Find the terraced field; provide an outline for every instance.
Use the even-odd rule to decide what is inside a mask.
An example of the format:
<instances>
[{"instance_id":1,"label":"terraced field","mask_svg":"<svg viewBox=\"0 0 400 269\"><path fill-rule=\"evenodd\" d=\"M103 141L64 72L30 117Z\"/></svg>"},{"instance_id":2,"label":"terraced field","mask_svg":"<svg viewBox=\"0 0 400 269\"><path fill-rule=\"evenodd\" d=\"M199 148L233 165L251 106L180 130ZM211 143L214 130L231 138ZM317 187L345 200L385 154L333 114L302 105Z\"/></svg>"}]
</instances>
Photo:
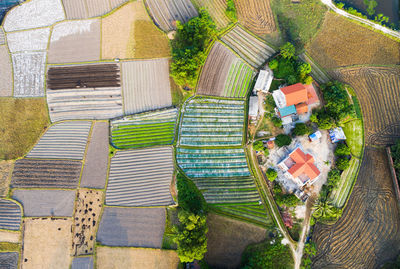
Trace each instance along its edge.
<instances>
[{"instance_id":1,"label":"terraced field","mask_svg":"<svg viewBox=\"0 0 400 269\"><path fill-rule=\"evenodd\" d=\"M112 246L131 246L149 248L161 248L163 235L165 227L165 208L127 208L105 207L97 234L97 241L103 245Z\"/></svg>"},{"instance_id":2,"label":"terraced field","mask_svg":"<svg viewBox=\"0 0 400 269\"><path fill-rule=\"evenodd\" d=\"M313 239L316 243L318 252L313 261L313 268L352 268L356 269L373 268L380 268L381 265L389 260L393 260L398 254L400 250L400 211L393 189L389 166L387 156L384 150L366 146L364 157L358 178L353 191L340 219L333 225L325 225L317 224L313 234Z\"/></svg>"},{"instance_id":3,"label":"terraced field","mask_svg":"<svg viewBox=\"0 0 400 269\"><path fill-rule=\"evenodd\" d=\"M171 205L173 202L170 192L170 187L174 168L173 163L173 149L170 147L158 147L154 148L150 148L125 151L118 151L111 161L109 179L106 192L106 204L112 206L154 206Z\"/></svg>"},{"instance_id":4,"label":"terraced field","mask_svg":"<svg viewBox=\"0 0 400 269\"><path fill-rule=\"evenodd\" d=\"M191 100L186 105L184 109L184 115L179 132L179 145L184 146L194 146L198 147L215 146L219 146L223 147L230 146L238 146L242 145L243 141L244 111L244 101L234 100L228 100L205 98L196 98Z\"/></svg>"},{"instance_id":5,"label":"terraced field","mask_svg":"<svg viewBox=\"0 0 400 269\"><path fill-rule=\"evenodd\" d=\"M238 25L233 28L227 33L220 38L226 44L248 63L255 68L259 68L265 63L267 59L271 57L276 51L264 42L249 33Z\"/></svg>"},{"instance_id":6,"label":"terraced field","mask_svg":"<svg viewBox=\"0 0 400 269\"><path fill-rule=\"evenodd\" d=\"M251 31L256 34L262 36L276 31L275 19L270 6L270 0L235 0L235 4L237 12L238 20L242 24Z\"/></svg>"},{"instance_id":7,"label":"terraced field","mask_svg":"<svg viewBox=\"0 0 400 269\"><path fill-rule=\"evenodd\" d=\"M173 0L175 1L167 0L147 0L145 2L156 25L162 29L163 31L168 32L172 30L176 30L176 20L184 23L193 17L199 16L196 9L193 5L190 0Z\"/></svg>"},{"instance_id":8,"label":"terraced field","mask_svg":"<svg viewBox=\"0 0 400 269\"><path fill-rule=\"evenodd\" d=\"M234 54L220 42L215 42L208 56L201 73L197 87L197 94L203 95L220 96L241 98L245 97L254 76L254 71L243 61Z\"/></svg>"},{"instance_id":9,"label":"terraced field","mask_svg":"<svg viewBox=\"0 0 400 269\"><path fill-rule=\"evenodd\" d=\"M18 252L0 252L0 268L11 269L18 268L18 260L19 256Z\"/></svg>"},{"instance_id":10,"label":"terraced field","mask_svg":"<svg viewBox=\"0 0 400 269\"><path fill-rule=\"evenodd\" d=\"M92 122L90 121L67 121L52 125L40 139L38 143L34 147L27 155L27 158L63 159L71 159L82 160L84 155Z\"/></svg>"},{"instance_id":11,"label":"terraced field","mask_svg":"<svg viewBox=\"0 0 400 269\"><path fill-rule=\"evenodd\" d=\"M126 62L122 62L122 78L124 102L124 110L125 114L131 114L168 107L172 106L172 101L169 77L169 68L168 59L164 58L165 59L141 60Z\"/></svg>"},{"instance_id":12,"label":"terraced field","mask_svg":"<svg viewBox=\"0 0 400 269\"><path fill-rule=\"evenodd\" d=\"M161 110L153 112L147 112L133 115L111 121L111 142L113 146L120 149L144 147L159 145L165 145L172 144L174 140L177 116L178 112L177 108L171 108L169 109Z\"/></svg>"},{"instance_id":13,"label":"terraced field","mask_svg":"<svg viewBox=\"0 0 400 269\"><path fill-rule=\"evenodd\" d=\"M12 201L4 199L0 199L0 229L13 230L20 230L21 218L22 213L19 205Z\"/></svg>"},{"instance_id":14,"label":"terraced field","mask_svg":"<svg viewBox=\"0 0 400 269\"><path fill-rule=\"evenodd\" d=\"M12 175L11 187L16 188L71 188L73 189L77 187L78 182L81 170L82 163L78 161L50 160L20 159L16 161Z\"/></svg>"},{"instance_id":15,"label":"terraced field","mask_svg":"<svg viewBox=\"0 0 400 269\"><path fill-rule=\"evenodd\" d=\"M220 29L224 28L230 23L230 19L225 15L225 11L227 7L227 5L226 0L193 0L193 1L198 7L205 8L208 12L218 28Z\"/></svg>"},{"instance_id":16,"label":"terraced field","mask_svg":"<svg viewBox=\"0 0 400 269\"><path fill-rule=\"evenodd\" d=\"M71 217L73 213L75 199L76 193L74 190L37 190L17 189L13 191L12 198L17 201L23 206L24 212L24 216L29 217L45 217L49 216L62 217Z\"/></svg>"},{"instance_id":17,"label":"terraced field","mask_svg":"<svg viewBox=\"0 0 400 269\"><path fill-rule=\"evenodd\" d=\"M336 78L352 86L356 93L362 108L365 132L365 140L367 144L383 146L394 143L396 139L400 138L400 110L398 109L400 101L400 96L398 92L400 88L400 67L350 67L336 70L333 74Z\"/></svg>"}]
</instances>

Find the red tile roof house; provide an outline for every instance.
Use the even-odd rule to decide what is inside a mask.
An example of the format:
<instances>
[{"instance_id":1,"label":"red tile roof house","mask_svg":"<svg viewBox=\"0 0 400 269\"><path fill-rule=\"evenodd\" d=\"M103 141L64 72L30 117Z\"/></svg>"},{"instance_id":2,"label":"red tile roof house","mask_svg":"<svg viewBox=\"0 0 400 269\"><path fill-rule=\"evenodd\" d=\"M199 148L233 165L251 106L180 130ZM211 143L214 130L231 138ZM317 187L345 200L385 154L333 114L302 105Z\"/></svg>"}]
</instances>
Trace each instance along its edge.
<instances>
[{"instance_id":1,"label":"red tile roof house","mask_svg":"<svg viewBox=\"0 0 400 269\"><path fill-rule=\"evenodd\" d=\"M315 161L312 155L305 153L298 147L290 153L288 157L278 164L278 167L282 170L286 178L293 180L299 187L301 187L308 183L313 184L317 180L320 173L319 169L314 165Z\"/></svg>"},{"instance_id":2,"label":"red tile roof house","mask_svg":"<svg viewBox=\"0 0 400 269\"><path fill-rule=\"evenodd\" d=\"M306 85L299 83L293 85L285 87L275 90L272 94L275 102L277 106L277 114L281 117L284 124L287 124L298 120L298 116L305 114L310 111L311 113L311 109L319 105L320 103L318 96L313 85Z\"/></svg>"}]
</instances>

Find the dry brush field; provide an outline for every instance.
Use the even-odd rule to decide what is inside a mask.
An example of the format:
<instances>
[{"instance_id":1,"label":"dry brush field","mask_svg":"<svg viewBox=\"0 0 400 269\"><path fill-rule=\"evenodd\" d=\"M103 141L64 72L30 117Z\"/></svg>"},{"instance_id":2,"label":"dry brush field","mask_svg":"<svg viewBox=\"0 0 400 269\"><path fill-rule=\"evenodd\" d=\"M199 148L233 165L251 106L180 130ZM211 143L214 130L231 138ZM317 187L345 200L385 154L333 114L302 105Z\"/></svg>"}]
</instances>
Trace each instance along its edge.
<instances>
[{"instance_id":1,"label":"dry brush field","mask_svg":"<svg viewBox=\"0 0 400 269\"><path fill-rule=\"evenodd\" d=\"M235 0L235 5L237 10L238 20L242 24L251 31L259 36L263 36L270 33L274 32L276 29L275 19L270 5L270 0Z\"/></svg>"},{"instance_id":2,"label":"dry brush field","mask_svg":"<svg viewBox=\"0 0 400 269\"><path fill-rule=\"evenodd\" d=\"M363 114L365 132L365 140L367 144L383 146L394 143L396 139L400 137L400 67L352 67L348 68L338 69L333 72L334 77L352 86L356 93L361 105Z\"/></svg>"},{"instance_id":3,"label":"dry brush field","mask_svg":"<svg viewBox=\"0 0 400 269\"><path fill-rule=\"evenodd\" d=\"M345 66L370 64L379 65L400 64L400 43L386 37L379 33L375 32L333 13L328 12L322 27L320 31L311 43L306 48L309 55L321 66L328 69Z\"/></svg>"},{"instance_id":4,"label":"dry brush field","mask_svg":"<svg viewBox=\"0 0 400 269\"><path fill-rule=\"evenodd\" d=\"M400 212L393 190L392 183L387 156L383 149L377 149L370 147L366 147L364 158L358 178L351 196L345 209L342 216L336 224L330 226L318 224L315 229L313 239L316 243L318 252L313 262L313 268L352 268L356 269L373 268L377 268L388 260L394 259L400 250Z\"/></svg>"}]
</instances>

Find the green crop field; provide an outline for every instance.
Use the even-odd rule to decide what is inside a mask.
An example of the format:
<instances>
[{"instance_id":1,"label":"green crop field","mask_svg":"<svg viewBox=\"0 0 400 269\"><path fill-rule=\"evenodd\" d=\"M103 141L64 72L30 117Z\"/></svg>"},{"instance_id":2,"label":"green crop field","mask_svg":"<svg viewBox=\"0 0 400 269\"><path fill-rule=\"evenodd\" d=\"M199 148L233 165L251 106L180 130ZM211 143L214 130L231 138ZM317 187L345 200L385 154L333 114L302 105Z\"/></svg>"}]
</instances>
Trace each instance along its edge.
<instances>
[{"instance_id":1,"label":"green crop field","mask_svg":"<svg viewBox=\"0 0 400 269\"><path fill-rule=\"evenodd\" d=\"M125 117L124 118L111 121L111 142L114 147L121 149L145 147L159 145L164 145L173 144L175 132L177 113L177 108L172 108L153 112L148 112Z\"/></svg>"},{"instance_id":2,"label":"green crop field","mask_svg":"<svg viewBox=\"0 0 400 269\"><path fill-rule=\"evenodd\" d=\"M363 147L363 130L362 121L360 120L352 120L352 121L345 123L343 127L342 127L344 132L346 136L346 142L350 148L352 155L353 155L358 158L361 158Z\"/></svg>"},{"instance_id":3,"label":"green crop field","mask_svg":"<svg viewBox=\"0 0 400 269\"><path fill-rule=\"evenodd\" d=\"M225 87L223 96L239 98L245 97L250 86L253 76L253 71L247 64L240 60L234 62L231 66L225 83Z\"/></svg>"}]
</instances>

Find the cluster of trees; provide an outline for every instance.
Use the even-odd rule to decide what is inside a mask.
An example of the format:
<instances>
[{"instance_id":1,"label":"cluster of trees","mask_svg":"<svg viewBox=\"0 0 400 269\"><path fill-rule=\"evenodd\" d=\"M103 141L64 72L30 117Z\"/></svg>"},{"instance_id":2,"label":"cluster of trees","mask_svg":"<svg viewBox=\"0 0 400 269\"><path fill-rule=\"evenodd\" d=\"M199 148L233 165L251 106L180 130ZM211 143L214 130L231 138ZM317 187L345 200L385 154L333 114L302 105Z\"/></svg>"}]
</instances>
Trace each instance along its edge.
<instances>
[{"instance_id":1,"label":"cluster of trees","mask_svg":"<svg viewBox=\"0 0 400 269\"><path fill-rule=\"evenodd\" d=\"M350 150L350 148L344 143L339 143L336 148L335 151L335 155L337 158L335 164L336 168L342 171L347 169L350 165L349 156L351 155Z\"/></svg>"},{"instance_id":2,"label":"cluster of trees","mask_svg":"<svg viewBox=\"0 0 400 269\"><path fill-rule=\"evenodd\" d=\"M288 207L288 208L297 206L297 205L299 202L298 198L295 195L291 194L284 194L282 191L282 187L276 182L274 182L273 191L275 200L278 206L282 208L284 206Z\"/></svg>"},{"instance_id":3,"label":"cluster of trees","mask_svg":"<svg viewBox=\"0 0 400 269\"><path fill-rule=\"evenodd\" d=\"M208 45L216 33L216 27L206 10L201 9L198 17L194 17L184 24L177 22L177 31L174 39L171 43L172 49L171 75L177 84L185 87L194 88L199 74L199 67L204 64L206 57L206 50Z\"/></svg>"},{"instance_id":4,"label":"cluster of trees","mask_svg":"<svg viewBox=\"0 0 400 269\"><path fill-rule=\"evenodd\" d=\"M288 135L282 134L280 134L276 136L275 140L275 144L279 147L288 146L292 142L292 138Z\"/></svg>"},{"instance_id":5,"label":"cluster of trees","mask_svg":"<svg viewBox=\"0 0 400 269\"><path fill-rule=\"evenodd\" d=\"M280 48L280 54L276 58L269 62L269 66L274 72L274 76L275 78L284 80L287 84L291 85L300 82L304 84L310 84L314 81L310 75L312 69L311 68L310 64L299 61L296 55L295 47L290 43L288 42Z\"/></svg>"},{"instance_id":6,"label":"cluster of trees","mask_svg":"<svg viewBox=\"0 0 400 269\"><path fill-rule=\"evenodd\" d=\"M333 82L329 82L321 86L323 97L325 101L325 105L322 109L313 111L313 113L310 118L311 122L316 123L320 129L330 129L338 124L347 117L355 114L354 107L351 103L350 105L349 97L345 85L337 81Z\"/></svg>"},{"instance_id":7,"label":"cluster of trees","mask_svg":"<svg viewBox=\"0 0 400 269\"><path fill-rule=\"evenodd\" d=\"M313 129L311 127L304 123L297 123L296 122L295 127L292 131L292 135L293 137L297 136L308 135L312 133Z\"/></svg>"},{"instance_id":8,"label":"cluster of trees","mask_svg":"<svg viewBox=\"0 0 400 269\"><path fill-rule=\"evenodd\" d=\"M266 172L266 175L269 181L273 182L277 177L278 174L276 170L272 168L268 168Z\"/></svg>"},{"instance_id":9,"label":"cluster of trees","mask_svg":"<svg viewBox=\"0 0 400 269\"><path fill-rule=\"evenodd\" d=\"M207 250L207 239L206 235L208 231L206 223L206 218L207 212L206 203L202 195L193 183L183 175L179 173L177 176L178 200L180 206L178 210L179 225L173 227L173 234L174 232L173 240L177 245L177 252L182 263L183 262L191 262L195 260L202 260Z\"/></svg>"},{"instance_id":10,"label":"cluster of trees","mask_svg":"<svg viewBox=\"0 0 400 269\"><path fill-rule=\"evenodd\" d=\"M316 254L317 253L315 243L311 242L309 242L305 244L304 249L302 260L301 269L311 268L312 260L311 260Z\"/></svg>"},{"instance_id":11,"label":"cluster of trees","mask_svg":"<svg viewBox=\"0 0 400 269\"><path fill-rule=\"evenodd\" d=\"M398 140L395 145L391 146L391 152L393 160L394 166L398 179L400 179L400 140Z\"/></svg>"},{"instance_id":12,"label":"cluster of trees","mask_svg":"<svg viewBox=\"0 0 400 269\"><path fill-rule=\"evenodd\" d=\"M269 153L268 147L267 149L264 145L264 143L260 140L255 142L254 141L253 146L255 150L260 152L264 152L264 154L266 157L270 154Z\"/></svg>"},{"instance_id":13,"label":"cluster of trees","mask_svg":"<svg viewBox=\"0 0 400 269\"><path fill-rule=\"evenodd\" d=\"M226 15L232 22L236 22L237 20L237 16L235 4L233 0L227 0L227 6L225 12Z\"/></svg>"}]
</instances>

